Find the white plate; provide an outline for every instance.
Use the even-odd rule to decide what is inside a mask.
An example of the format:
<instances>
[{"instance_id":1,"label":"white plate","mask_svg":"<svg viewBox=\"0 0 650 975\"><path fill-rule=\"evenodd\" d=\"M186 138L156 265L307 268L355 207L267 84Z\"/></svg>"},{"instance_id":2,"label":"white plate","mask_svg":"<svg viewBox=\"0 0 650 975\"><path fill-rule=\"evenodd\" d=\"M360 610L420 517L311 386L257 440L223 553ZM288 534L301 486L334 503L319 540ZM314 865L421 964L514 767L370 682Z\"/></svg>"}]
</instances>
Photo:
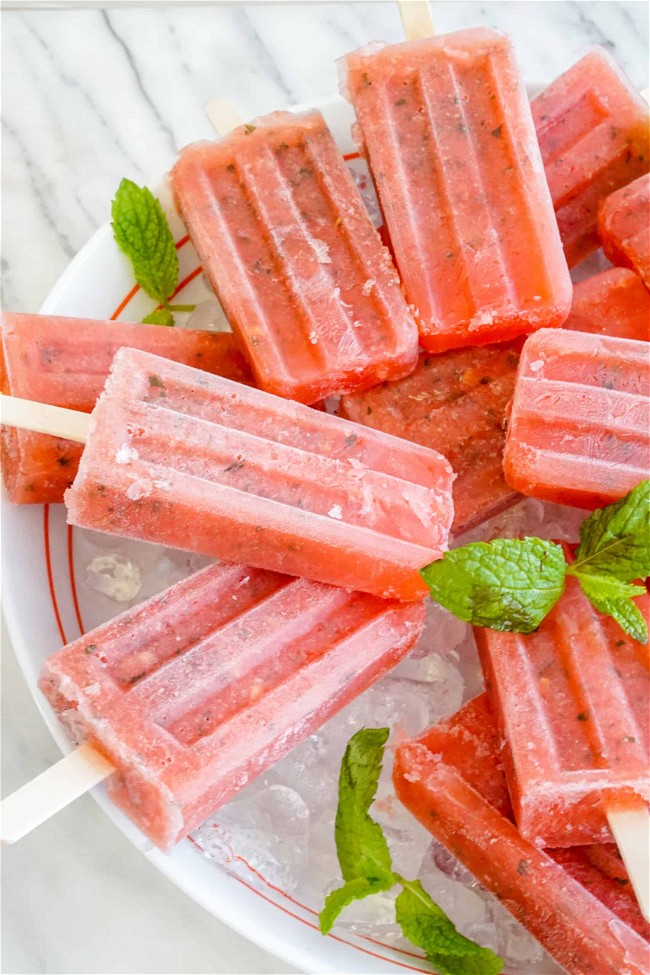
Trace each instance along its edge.
<instances>
[{"instance_id":1,"label":"white plate","mask_svg":"<svg viewBox=\"0 0 650 975\"><path fill-rule=\"evenodd\" d=\"M64 506L12 506L2 494L4 612L15 651L31 692L52 734L64 753L71 747L57 720L37 688L39 669L46 655L125 607L75 583L75 551L79 568L85 533L66 527ZM244 879L228 876L186 839L168 856L152 848L126 818L109 802L101 786L93 795L109 817L155 866L202 906L250 940L298 968L311 972L394 973L398 971L430 971L422 957L340 930L324 939L317 930L315 911L274 887L256 889ZM114 242L109 224L100 228L68 267L40 310L44 313L138 321L153 308L151 300L133 288L132 272ZM181 286L179 300L192 303L211 296L203 283L196 255L176 215L170 218L179 247ZM350 135L352 109L341 98L318 103L345 157L357 156ZM359 173L366 171L363 162L352 163ZM529 85L531 93L542 86Z\"/></svg>"}]
</instances>

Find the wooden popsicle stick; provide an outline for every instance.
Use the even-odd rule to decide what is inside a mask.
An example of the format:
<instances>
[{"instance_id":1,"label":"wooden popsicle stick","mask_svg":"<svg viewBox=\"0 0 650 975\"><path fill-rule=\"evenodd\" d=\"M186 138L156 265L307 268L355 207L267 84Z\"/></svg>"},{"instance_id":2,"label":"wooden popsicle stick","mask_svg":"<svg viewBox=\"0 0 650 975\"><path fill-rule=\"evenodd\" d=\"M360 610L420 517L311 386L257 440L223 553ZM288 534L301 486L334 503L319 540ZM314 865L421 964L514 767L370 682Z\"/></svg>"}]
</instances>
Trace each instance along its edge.
<instances>
[{"instance_id":1,"label":"wooden popsicle stick","mask_svg":"<svg viewBox=\"0 0 650 975\"><path fill-rule=\"evenodd\" d=\"M0 394L0 422L5 425L47 434L81 443L86 442L90 420L90 414Z\"/></svg>"},{"instance_id":2,"label":"wooden popsicle stick","mask_svg":"<svg viewBox=\"0 0 650 975\"><path fill-rule=\"evenodd\" d=\"M434 36L436 30L428 0L397 0L404 29L405 36L408 41Z\"/></svg>"},{"instance_id":3,"label":"wooden popsicle stick","mask_svg":"<svg viewBox=\"0 0 650 975\"><path fill-rule=\"evenodd\" d=\"M234 129L243 124L243 120L231 102L221 98L215 98L208 103L205 108L205 114L218 135L224 136Z\"/></svg>"},{"instance_id":4,"label":"wooden popsicle stick","mask_svg":"<svg viewBox=\"0 0 650 975\"><path fill-rule=\"evenodd\" d=\"M0 836L3 844L16 842L110 775L114 770L114 765L89 744L83 744L28 783L0 802Z\"/></svg>"},{"instance_id":5,"label":"wooden popsicle stick","mask_svg":"<svg viewBox=\"0 0 650 975\"><path fill-rule=\"evenodd\" d=\"M645 804L639 803L639 805L624 809L611 809L607 811L607 818L634 890L641 912L646 920L650 920L650 812Z\"/></svg>"}]
</instances>

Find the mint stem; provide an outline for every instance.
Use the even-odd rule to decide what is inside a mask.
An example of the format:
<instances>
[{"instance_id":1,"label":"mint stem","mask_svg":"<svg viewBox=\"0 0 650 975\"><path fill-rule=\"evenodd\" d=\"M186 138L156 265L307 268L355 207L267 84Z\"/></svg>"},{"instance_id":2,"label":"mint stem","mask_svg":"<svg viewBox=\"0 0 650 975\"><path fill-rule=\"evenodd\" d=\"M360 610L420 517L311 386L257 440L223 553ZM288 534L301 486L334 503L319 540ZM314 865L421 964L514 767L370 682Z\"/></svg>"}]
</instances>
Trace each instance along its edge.
<instances>
[{"instance_id":1,"label":"mint stem","mask_svg":"<svg viewBox=\"0 0 650 975\"><path fill-rule=\"evenodd\" d=\"M164 307L173 312L191 312L195 310L196 306L195 304L168 304L166 301Z\"/></svg>"}]
</instances>

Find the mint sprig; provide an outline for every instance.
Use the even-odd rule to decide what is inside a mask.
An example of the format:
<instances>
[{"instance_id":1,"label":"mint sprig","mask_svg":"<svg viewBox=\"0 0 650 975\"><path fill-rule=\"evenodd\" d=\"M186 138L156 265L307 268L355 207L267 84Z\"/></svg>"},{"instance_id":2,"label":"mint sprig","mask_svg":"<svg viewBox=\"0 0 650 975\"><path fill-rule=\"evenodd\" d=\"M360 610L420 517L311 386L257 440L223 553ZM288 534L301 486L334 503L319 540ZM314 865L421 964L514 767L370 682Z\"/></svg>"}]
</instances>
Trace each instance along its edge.
<instances>
[{"instance_id":1,"label":"mint sprig","mask_svg":"<svg viewBox=\"0 0 650 975\"><path fill-rule=\"evenodd\" d=\"M178 285L179 275L179 265L174 239L166 217L160 203L147 187L140 187L131 180L123 178L112 203L112 224L115 241L132 264L136 281L147 294L162 306L144 318L143 323L169 326L174 325L173 311L193 311L194 305L170 305L169 300Z\"/></svg>"},{"instance_id":2,"label":"mint sprig","mask_svg":"<svg viewBox=\"0 0 650 975\"><path fill-rule=\"evenodd\" d=\"M350 738L342 761L339 782L339 799L335 824L335 837L339 862L345 883L327 896L324 907L319 916L320 929L324 935L329 932L342 910L353 901L399 885L403 888L395 900L396 918L406 938L424 950L429 961L443 975L498 975L503 963L490 949L484 948L460 934L445 913L432 899L418 880L410 881L393 871L390 853L381 826L369 816L369 810L375 798L385 747L389 732L387 728L376 729L362 729Z\"/></svg>"},{"instance_id":3,"label":"mint sprig","mask_svg":"<svg viewBox=\"0 0 650 975\"><path fill-rule=\"evenodd\" d=\"M493 975L501 971L503 961L489 949L483 947L459 933L442 909L435 903L419 881L406 881L399 876L403 889L396 899L396 917L404 934L411 942L425 950L427 959L441 975Z\"/></svg>"},{"instance_id":4,"label":"mint sprig","mask_svg":"<svg viewBox=\"0 0 650 975\"><path fill-rule=\"evenodd\" d=\"M529 537L522 539L497 539L491 542L477 542L449 552L441 559L430 564L421 571L433 599L464 621L494 629L530 633L535 629L563 593L566 565L561 545Z\"/></svg>"},{"instance_id":5,"label":"mint sprig","mask_svg":"<svg viewBox=\"0 0 650 975\"><path fill-rule=\"evenodd\" d=\"M624 499L593 512L582 524L580 532L581 541L574 561L567 565L561 545L536 538L498 539L488 543L478 542L453 550L421 571L432 598L462 620L496 630L529 633L536 629L563 593L567 574L578 578L584 594L599 611L612 616L626 633L640 642L648 643L647 624L632 598L646 591L631 581L650 577L650 480L639 483Z\"/></svg>"}]
</instances>

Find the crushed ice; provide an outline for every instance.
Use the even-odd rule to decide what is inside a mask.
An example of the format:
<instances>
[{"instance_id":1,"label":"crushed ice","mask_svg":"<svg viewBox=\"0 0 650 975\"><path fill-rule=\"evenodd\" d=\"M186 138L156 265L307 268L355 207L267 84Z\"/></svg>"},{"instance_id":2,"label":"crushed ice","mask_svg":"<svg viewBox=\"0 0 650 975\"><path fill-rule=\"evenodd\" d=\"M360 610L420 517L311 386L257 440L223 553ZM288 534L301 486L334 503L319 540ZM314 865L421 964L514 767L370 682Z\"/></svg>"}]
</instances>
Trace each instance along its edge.
<instances>
[{"instance_id":1,"label":"crushed ice","mask_svg":"<svg viewBox=\"0 0 650 975\"><path fill-rule=\"evenodd\" d=\"M326 893L341 882L333 834L341 756L351 735L363 726L392 728L373 813L383 827L398 871L417 877L464 934L499 952L510 975L560 971L534 940L468 872L416 822L394 796L391 780L394 748L403 737L417 735L481 691L482 679L471 628L431 603L421 640L408 658L257 779L245 786L238 795L192 835L216 865L264 892L272 884L313 910L320 910ZM143 543L121 541L123 554L114 553L115 539L90 532L76 532L74 544L88 566L87 585L109 598L88 617L93 626L123 610L125 599L143 599L197 570L209 560ZM585 512L527 499L454 541L454 546L480 539L534 535L575 541ZM392 892L355 903L343 912L339 924L349 931L412 951L394 921Z\"/></svg>"},{"instance_id":2,"label":"crushed ice","mask_svg":"<svg viewBox=\"0 0 650 975\"><path fill-rule=\"evenodd\" d=\"M86 581L89 587L120 603L129 602L135 598L141 590L142 584L140 568L120 553L97 555L87 566Z\"/></svg>"}]
</instances>

